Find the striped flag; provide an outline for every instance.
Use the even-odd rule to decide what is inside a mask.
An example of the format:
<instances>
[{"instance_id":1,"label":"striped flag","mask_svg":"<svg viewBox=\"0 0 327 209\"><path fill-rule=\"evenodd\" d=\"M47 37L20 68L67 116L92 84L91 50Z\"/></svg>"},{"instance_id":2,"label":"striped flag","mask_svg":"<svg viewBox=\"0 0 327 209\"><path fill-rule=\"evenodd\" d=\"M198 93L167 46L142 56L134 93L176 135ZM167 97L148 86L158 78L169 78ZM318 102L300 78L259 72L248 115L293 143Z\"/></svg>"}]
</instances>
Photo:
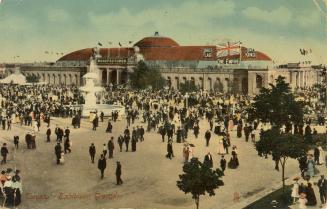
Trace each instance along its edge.
<instances>
[{"instance_id":1,"label":"striped flag","mask_svg":"<svg viewBox=\"0 0 327 209\"><path fill-rule=\"evenodd\" d=\"M226 42L228 43L218 44L217 47L217 57L219 58L221 57L225 57L233 55L240 55L241 42Z\"/></svg>"}]
</instances>

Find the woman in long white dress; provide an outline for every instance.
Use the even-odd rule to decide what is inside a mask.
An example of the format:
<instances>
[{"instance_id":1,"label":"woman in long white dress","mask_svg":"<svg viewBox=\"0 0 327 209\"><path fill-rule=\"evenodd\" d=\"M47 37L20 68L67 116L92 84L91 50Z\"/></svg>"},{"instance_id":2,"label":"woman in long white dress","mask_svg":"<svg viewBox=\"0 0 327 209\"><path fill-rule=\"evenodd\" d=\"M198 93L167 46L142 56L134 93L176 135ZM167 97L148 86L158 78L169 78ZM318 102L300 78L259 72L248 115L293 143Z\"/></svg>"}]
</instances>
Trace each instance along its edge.
<instances>
[{"instance_id":1,"label":"woman in long white dress","mask_svg":"<svg viewBox=\"0 0 327 209\"><path fill-rule=\"evenodd\" d=\"M320 145L318 148L320 152L319 158L319 162L321 165L325 165L325 161L324 157L325 159L325 155L324 151Z\"/></svg>"},{"instance_id":2,"label":"woman in long white dress","mask_svg":"<svg viewBox=\"0 0 327 209\"><path fill-rule=\"evenodd\" d=\"M297 201L299 197L299 188L298 179L294 179L295 182L294 182L292 190L291 196L293 199L293 203L294 205Z\"/></svg>"},{"instance_id":3,"label":"woman in long white dress","mask_svg":"<svg viewBox=\"0 0 327 209\"><path fill-rule=\"evenodd\" d=\"M226 154L223 144L223 141L221 137L219 138L218 153L218 154L222 155Z\"/></svg>"}]
</instances>

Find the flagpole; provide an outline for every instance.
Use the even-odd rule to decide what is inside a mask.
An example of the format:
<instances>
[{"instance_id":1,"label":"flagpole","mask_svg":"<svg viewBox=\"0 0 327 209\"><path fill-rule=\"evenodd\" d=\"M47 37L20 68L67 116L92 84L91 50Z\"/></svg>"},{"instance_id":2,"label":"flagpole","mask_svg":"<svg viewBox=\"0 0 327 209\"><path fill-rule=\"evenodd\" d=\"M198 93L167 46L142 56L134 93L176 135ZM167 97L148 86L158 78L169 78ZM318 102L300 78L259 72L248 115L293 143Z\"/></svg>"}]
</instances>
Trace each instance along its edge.
<instances>
[{"instance_id":1,"label":"flagpole","mask_svg":"<svg viewBox=\"0 0 327 209\"><path fill-rule=\"evenodd\" d=\"M241 63L242 59L242 42L240 42L240 61L239 65Z\"/></svg>"}]
</instances>

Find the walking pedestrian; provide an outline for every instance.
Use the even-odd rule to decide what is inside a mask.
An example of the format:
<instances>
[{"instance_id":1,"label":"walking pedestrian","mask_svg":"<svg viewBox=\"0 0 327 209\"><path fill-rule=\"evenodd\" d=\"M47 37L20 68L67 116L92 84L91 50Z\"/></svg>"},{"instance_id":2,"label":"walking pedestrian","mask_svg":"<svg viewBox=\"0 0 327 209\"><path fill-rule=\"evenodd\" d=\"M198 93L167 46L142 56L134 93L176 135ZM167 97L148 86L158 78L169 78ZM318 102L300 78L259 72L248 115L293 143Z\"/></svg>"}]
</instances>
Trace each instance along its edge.
<instances>
[{"instance_id":1,"label":"walking pedestrian","mask_svg":"<svg viewBox=\"0 0 327 209\"><path fill-rule=\"evenodd\" d=\"M96 149L93 142L92 144L91 142L91 146L89 148L89 152L91 159L91 161L94 165L94 160L96 152Z\"/></svg>"},{"instance_id":2,"label":"walking pedestrian","mask_svg":"<svg viewBox=\"0 0 327 209\"><path fill-rule=\"evenodd\" d=\"M122 173L121 169L121 165L119 161L117 161L116 174L116 183L117 185L121 185L123 182L121 178Z\"/></svg>"},{"instance_id":3,"label":"walking pedestrian","mask_svg":"<svg viewBox=\"0 0 327 209\"><path fill-rule=\"evenodd\" d=\"M9 152L7 148L7 144L5 143L3 143L3 146L1 148L1 153L2 159L1 164L6 164L7 160L6 162L7 159L7 155L9 154Z\"/></svg>"},{"instance_id":4,"label":"walking pedestrian","mask_svg":"<svg viewBox=\"0 0 327 209\"><path fill-rule=\"evenodd\" d=\"M105 178L104 177L104 171L106 168L106 160L104 155L102 154L101 153L100 159L98 161L98 169L100 170L101 174L101 179Z\"/></svg>"}]
</instances>

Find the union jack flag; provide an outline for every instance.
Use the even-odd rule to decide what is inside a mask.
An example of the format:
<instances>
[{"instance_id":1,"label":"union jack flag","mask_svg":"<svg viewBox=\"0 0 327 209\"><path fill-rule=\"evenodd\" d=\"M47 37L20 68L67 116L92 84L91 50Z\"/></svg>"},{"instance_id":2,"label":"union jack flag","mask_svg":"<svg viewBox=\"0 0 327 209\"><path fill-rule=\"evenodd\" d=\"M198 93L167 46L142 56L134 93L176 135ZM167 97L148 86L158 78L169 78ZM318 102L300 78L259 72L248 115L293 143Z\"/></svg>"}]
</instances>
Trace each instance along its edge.
<instances>
[{"instance_id":1,"label":"union jack flag","mask_svg":"<svg viewBox=\"0 0 327 209\"><path fill-rule=\"evenodd\" d=\"M226 42L228 43L218 44L217 47L217 56L218 58L225 57L233 55L239 55L240 53L241 46L241 42Z\"/></svg>"}]
</instances>

